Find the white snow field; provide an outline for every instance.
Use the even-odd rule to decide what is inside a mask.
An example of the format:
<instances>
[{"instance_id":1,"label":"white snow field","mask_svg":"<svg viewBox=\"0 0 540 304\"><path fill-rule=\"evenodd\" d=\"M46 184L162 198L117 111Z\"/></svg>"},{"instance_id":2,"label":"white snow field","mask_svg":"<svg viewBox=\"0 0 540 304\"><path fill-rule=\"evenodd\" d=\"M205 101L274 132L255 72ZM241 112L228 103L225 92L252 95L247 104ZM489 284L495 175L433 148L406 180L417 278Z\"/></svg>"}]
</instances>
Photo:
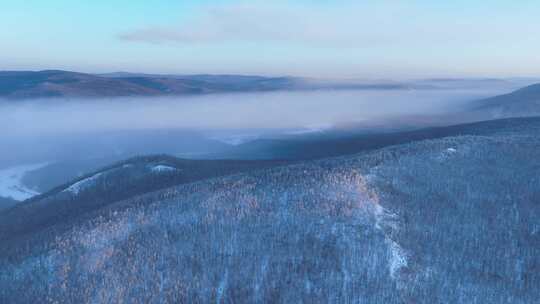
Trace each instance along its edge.
<instances>
[{"instance_id":1,"label":"white snow field","mask_svg":"<svg viewBox=\"0 0 540 304\"><path fill-rule=\"evenodd\" d=\"M0 197L8 197L18 201L22 201L32 197L40 193L28 188L22 184L22 179L26 173L35 170L39 169L47 165L47 163L39 163L35 164L30 164L0 169Z\"/></svg>"},{"instance_id":2,"label":"white snow field","mask_svg":"<svg viewBox=\"0 0 540 304\"><path fill-rule=\"evenodd\" d=\"M70 192L76 195L80 193L83 190L87 188L92 186L95 182L102 174L103 173L97 173L97 174L79 181L73 184L64 190L63 192Z\"/></svg>"}]
</instances>

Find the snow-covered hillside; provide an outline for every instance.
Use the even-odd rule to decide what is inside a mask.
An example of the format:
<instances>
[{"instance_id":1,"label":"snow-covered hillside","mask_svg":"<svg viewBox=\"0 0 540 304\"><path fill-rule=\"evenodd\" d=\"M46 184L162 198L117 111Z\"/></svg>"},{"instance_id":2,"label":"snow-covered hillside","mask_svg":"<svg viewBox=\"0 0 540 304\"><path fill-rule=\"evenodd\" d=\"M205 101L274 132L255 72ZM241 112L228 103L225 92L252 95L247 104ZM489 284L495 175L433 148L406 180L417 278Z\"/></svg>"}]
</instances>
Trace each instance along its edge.
<instances>
[{"instance_id":1,"label":"snow-covered hillside","mask_svg":"<svg viewBox=\"0 0 540 304\"><path fill-rule=\"evenodd\" d=\"M30 171L36 170L43 167L47 165L46 163L41 163L37 164L31 164L12 167L4 169L0 169L0 197L6 197L11 198L15 200L21 201L32 197L40 193L28 188L22 183L22 179L25 174Z\"/></svg>"},{"instance_id":2,"label":"snow-covered hillside","mask_svg":"<svg viewBox=\"0 0 540 304\"><path fill-rule=\"evenodd\" d=\"M4 231L4 249L0 254L0 302L13 303L46 302L107 303L125 302L142 303L499 303L534 303L539 297L540 235L537 222L540 215L540 120L531 123L509 126L490 136L462 136L411 143L353 156L322 160L197 181L107 204L83 216L60 220L46 230L38 229L23 234L9 233L17 224L1 225L7 215L0 213L0 231Z\"/></svg>"}]
</instances>

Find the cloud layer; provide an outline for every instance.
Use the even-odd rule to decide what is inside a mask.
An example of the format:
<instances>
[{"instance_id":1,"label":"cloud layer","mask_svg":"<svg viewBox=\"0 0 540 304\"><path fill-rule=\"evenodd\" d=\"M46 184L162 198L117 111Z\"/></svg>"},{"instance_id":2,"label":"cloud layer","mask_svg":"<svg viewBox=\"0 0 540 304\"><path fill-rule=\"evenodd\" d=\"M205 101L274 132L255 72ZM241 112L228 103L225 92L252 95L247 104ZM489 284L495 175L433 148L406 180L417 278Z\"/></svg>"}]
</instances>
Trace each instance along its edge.
<instances>
[{"instance_id":1,"label":"cloud layer","mask_svg":"<svg viewBox=\"0 0 540 304\"><path fill-rule=\"evenodd\" d=\"M191 43L255 42L261 41L274 42L291 42L333 46L334 45L351 44L351 38L356 35L358 22L350 16L343 16L341 12L316 10L304 8L297 6L259 4L238 4L234 5L205 7L197 16L176 25L148 27L120 34L119 38L124 40L157 43L168 42Z\"/></svg>"},{"instance_id":2,"label":"cloud layer","mask_svg":"<svg viewBox=\"0 0 540 304\"><path fill-rule=\"evenodd\" d=\"M266 42L338 48L343 47L411 47L442 44L452 46L497 44L502 40L521 41L525 38L533 37L534 31L520 24L506 23L499 19L489 18L488 9L485 16L473 14L448 15L432 16L433 11L427 6L417 6L414 2L388 1L384 0L376 2L346 3L327 5L306 5L286 3L280 1L272 3L256 1L223 5L201 6L197 14L193 14L175 24L149 26L122 33L117 36L122 40L155 43L212 44L247 42L254 43Z\"/></svg>"}]
</instances>

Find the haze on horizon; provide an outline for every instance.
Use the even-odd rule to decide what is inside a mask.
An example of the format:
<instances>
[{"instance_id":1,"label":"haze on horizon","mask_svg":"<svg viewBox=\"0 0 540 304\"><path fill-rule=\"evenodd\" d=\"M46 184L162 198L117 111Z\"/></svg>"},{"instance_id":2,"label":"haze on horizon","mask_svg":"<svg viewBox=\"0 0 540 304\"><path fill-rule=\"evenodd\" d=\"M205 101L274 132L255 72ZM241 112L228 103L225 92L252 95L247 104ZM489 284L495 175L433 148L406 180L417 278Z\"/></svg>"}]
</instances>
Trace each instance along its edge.
<instances>
[{"instance_id":1,"label":"haze on horizon","mask_svg":"<svg viewBox=\"0 0 540 304\"><path fill-rule=\"evenodd\" d=\"M61 69L95 73L117 71L187 74L191 73L285 75L292 75L322 78L387 78L438 77L538 77L540 44L538 18L540 14L540 3L536 1L456 1L448 2L420 0L410 1L319 1L313 0L289 1L236 1L232 0L178 1L96 1L88 2L61 0L45 1L5 1L0 14L0 39L2 47L0 70L22 70Z\"/></svg>"}]
</instances>

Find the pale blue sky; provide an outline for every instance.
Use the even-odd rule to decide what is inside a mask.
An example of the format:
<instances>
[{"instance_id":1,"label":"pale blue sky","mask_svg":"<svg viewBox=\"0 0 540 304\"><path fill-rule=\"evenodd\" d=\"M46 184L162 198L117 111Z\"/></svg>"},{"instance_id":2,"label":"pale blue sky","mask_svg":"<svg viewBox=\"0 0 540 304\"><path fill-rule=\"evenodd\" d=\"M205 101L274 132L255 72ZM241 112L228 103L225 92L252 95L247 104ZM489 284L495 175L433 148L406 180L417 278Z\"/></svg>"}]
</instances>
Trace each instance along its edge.
<instances>
[{"instance_id":1,"label":"pale blue sky","mask_svg":"<svg viewBox=\"0 0 540 304\"><path fill-rule=\"evenodd\" d=\"M123 71L161 73L230 73L335 77L388 78L450 76L491 76L495 77L540 76L540 1L484 1L384 0L362 1L321 1L314 0L280 1L186 0L180 1L108 0L79 1L69 0L4 0L0 6L0 70L21 69L65 69L89 72Z\"/></svg>"}]
</instances>

